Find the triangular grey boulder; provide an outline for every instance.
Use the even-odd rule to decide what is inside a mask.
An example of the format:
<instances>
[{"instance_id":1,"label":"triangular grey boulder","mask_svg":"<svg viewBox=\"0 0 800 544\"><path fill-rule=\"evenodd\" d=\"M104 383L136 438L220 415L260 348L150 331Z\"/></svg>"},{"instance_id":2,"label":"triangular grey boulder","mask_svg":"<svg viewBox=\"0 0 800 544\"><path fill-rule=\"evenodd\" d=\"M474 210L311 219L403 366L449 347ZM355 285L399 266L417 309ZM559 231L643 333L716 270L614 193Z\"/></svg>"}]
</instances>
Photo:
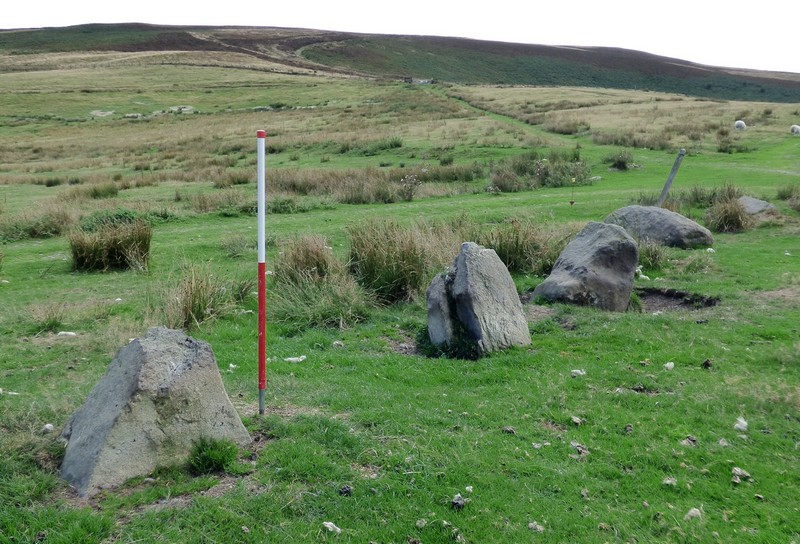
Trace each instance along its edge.
<instances>
[{"instance_id":1,"label":"triangular grey boulder","mask_svg":"<svg viewBox=\"0 0 800 544\"><path fill-rule=\"evenodd\" d=\"M561 302L594 307L605 310L622 311L627 310L634 283L634 277L638 259L638 246L631 236L621 227L617 225L594 222L590 222L564 249L557 260L550 275L533 290L533 298L541 297L550 302Z\"/></svg>"},{"instance_id":2,"label":"triangular grey boulder","mask_svg":"<svg viewBox=\"0 0 800 544\"><path fill-rule=\"evenodd\" d=\"M60 475L75 488L81 496L92 495L101 489L116 486L133 477L148 474L158 467L183 462L187 459L194 443L201 438L229 439L240 445L249 443L251 439L225 391L216 361L209 344L193 339L180 331L154 327L143 336L120 349L105 374L94 388L82 407L73 414L60 436L68 442Z\"/></svg>"}]
</instances>

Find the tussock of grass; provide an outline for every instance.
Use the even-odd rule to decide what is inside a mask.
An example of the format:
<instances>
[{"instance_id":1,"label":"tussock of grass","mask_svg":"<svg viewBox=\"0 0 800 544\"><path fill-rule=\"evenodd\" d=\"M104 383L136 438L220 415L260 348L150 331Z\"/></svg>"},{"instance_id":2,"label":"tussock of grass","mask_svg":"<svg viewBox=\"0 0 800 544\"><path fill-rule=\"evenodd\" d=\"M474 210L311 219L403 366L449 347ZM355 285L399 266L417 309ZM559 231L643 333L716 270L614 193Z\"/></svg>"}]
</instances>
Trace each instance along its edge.
<instances>
[{"instance_id":1,"label":"tussock of grass","mask_svg":"<svg viewBox=\"0 0 800 544\"><path fill-rule=\"evenodd\" d=\"M166 289L155 303L155 313L160 322L170 328L189 330L199 327L203 323L214 319L227 313L231 307L231 297L227 287L222 279L212 273L210 266L203 264L186 263L181 268L179 278Z\"/></svg>"},{"instance_id":2,"label":"tussock of grass","mask_svg":"<svg viewBox=\"0 0 800 544\"><path fill-rule=\"evenodd\" d=\"M152 232L152 227L144 221L136 220L129 223L112 224L99 227L93 231L75 230L69 236L69 240L73 269L79 271L95 271L124 270L147 271L149 263Z\"/></svg>"},{"instance_id":3,"label":"tussock of grass","mask_svg":"<svg viewBox=\"0 0 800 544\"><path fill-rule=\"evenodd\" d=\"M712 232L727 233L741 232L750 228L753 226L753 220L745 211L743 205L735 198L731 198L726 200L719 200L711 207L706 212L705 220L708 227Z\"/></svg>"},{"instance_id":4,"label":"tussock of grass","mask_svg":"<svg viewBox=\"0 0 800 544\"><path fill-rule=\"evenodd\" d=\"M364 222L348 229L351 244L349 260L350 270L360 284L383 302L390 303L412 299L426 288L432 272L432 246L420 229L404 227L393 221L373 221Z\"/></svg>"},{"instance_id":5,"label":"tussock of grass","mask_svg":"<svg viewBox=\"0 0 800 544\"><path fill-rule=\"evenodd\" d=\"M364 320L370 313L374 302L366 290L361 287L349 273L344 263L337 259L325 238L315 235L306 235L284 242L273 276L274 282L269 291L271 319L286 324L291 330L299 330L309 327L319 327L348 328Z\"/></svg>"},{"instance_id":6,"label":"tussock of grass","mask_svg":"<svg viewBox=\"0 0 800 544\"><path fill-rule=\"evenodd\" d=\"M29 238L40 239L58 236L67 232L76 224L77 210L53 203L49 203L38 209L28 210L12 216L4 215L0 220L0 241L11 242L22 240Z\"/></svg>"},{"instance_id":7,"label":"tussock of grass","mask_svg":"<svg viewBox=\"0 0 800 544\"><path fill-rule=\"evenodd\" d=\"M645 241L639 241L638 245L639 249L639 263L646 271L655 271L660 270L666 265L668 256L667 248L656 241L649 240Z\"/></svg>"},{"instance_id":8,"label":"tussock of grass","mask_svg":"<svg viewBox=\"0 0 800 544\"><path fill-rule=\"evenodd\" d=\"M206 437L202 437L193 444L187 464L190 472L196 476L229 471L236 465L239 448L233 441L227 439L211 439Z\"/></svg>"}]
</instances>

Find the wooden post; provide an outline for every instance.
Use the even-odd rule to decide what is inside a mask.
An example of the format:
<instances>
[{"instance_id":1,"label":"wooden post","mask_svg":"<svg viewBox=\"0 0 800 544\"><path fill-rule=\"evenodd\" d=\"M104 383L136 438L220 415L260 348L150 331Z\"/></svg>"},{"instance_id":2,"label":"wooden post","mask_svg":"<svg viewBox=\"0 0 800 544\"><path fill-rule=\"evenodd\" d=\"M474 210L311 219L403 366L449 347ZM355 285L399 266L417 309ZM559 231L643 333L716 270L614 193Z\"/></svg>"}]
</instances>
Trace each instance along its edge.
<instances>
[{"instance_id":1,"label":"wooden post","mask_svg":"<svg viewBox=\"0 0 800 544\"><path fill-rule=\"evenodd\" d=\"M681 148L666 182L658 199L656 203L656 207L661 207L666 199L671 185L676 175L682 161L686 153L685 149Z\"/></svg>"}]
</instances>

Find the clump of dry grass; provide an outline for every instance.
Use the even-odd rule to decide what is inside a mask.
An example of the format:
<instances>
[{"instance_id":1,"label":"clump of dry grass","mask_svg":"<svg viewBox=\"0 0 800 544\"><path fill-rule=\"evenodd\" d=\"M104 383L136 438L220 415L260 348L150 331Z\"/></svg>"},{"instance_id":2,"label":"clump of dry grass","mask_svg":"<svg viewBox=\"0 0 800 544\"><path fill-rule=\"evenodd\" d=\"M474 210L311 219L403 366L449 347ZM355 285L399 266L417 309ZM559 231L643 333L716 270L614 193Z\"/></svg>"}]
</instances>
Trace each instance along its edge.
<instances>
[{"instance_id":1,"label":"clump of dry grass","mask_svg":"<svg viewBox=\"0 0 800 544\"><path fill-rule=\"evenodd\" d=\"M206 213L218 211L228 211L232 213L237 213L241 210L249 207L253 204L254 196L249 194L244 191L232 189L225 189L220 191L200 193L190 196L190 206L193 211L197 213Z\"/></svg>"},{"instance_id":2,"label":"clump of dry grass","mask_svg":"<svg viewBox=\"0 0 800 544\"><path fill-rule=\"evenodd\" d=\"M367 317L373 304L372 298L366 290L362 288L348 272L346 265L335 256L326 239L317 235L306 235L284 242L275 266L273 288L268 290L269 298L270 318L292 328L315 326L343 328L353 326Z\"/></svg>"},{"instance_id":3,"label":"clump of dry grass","mask_svg":"<svg viewBox=\"0 0 800 544\"><path fill-rule=\"evenodd\" d=\"M156 313L159 320L168 327L190 330L225 313L232 305L229 290L223 281L212 273L208 265L203 264L185 263L180 270L181 277L168 283L172 286L167 289L156 303Z\"/></svg>"},{"instance_id":4,"label":"clump of dry grass","mask_svg":"<svg viewBox=\"0 0 800 544\"><path fill-rule=\"evenodd\" d=\"M708 227L711 231L721 233L727 233L740 232L751 228L753 224L752 218L746 213L741 203L736 199L720 200L707 210L705 220Z\"/></svg>"},{"instance_id":5,"label":"clump of dry grass","mask_svg":"<svg viewBox=\"0 0 800 544\"><path fill-rule=\"evenodd\" d=\"M345 273L345 265L337 259L327 241L323 236L313 235L304 235L296 239L286 241L281 245L280 258L276 263L274 274L282 281L291 282L297 282L302 278L308 278L313 281L323 280L332 275Z\"/></svg>"},{"instance_id":6,"label":"clump of dry grass","mask_svg":"<svg viewBox=\"0 0 800 544\"><path fill-rule=\"evenodd\" d=\"M432 236L433 230L420 225L408 227L393 221L368 220L348 229L351 244L349 263L350 270L360 284L375 295L381 302L390 303L412 299L423 290L438 264L442 260ZM442 232L440 227L436 232Z\"/></svg>"},{"instance_id":7,"label":"clump of dry grass","mask_svg":"<svg viewBox=\"0 0 800 544\"><path fill-rule=\"evenodd\" d=\"M130 270L147 271L149 262L152 228L149 224L141 220L135 220L131 222L104 225L96 230L90 231L78 229L69 234L69 241L72 258L73 270L84 271Z\"/></svg>"},{"instance_id":8,"label":"clump of dry grass","mask_svg":"<svg viewBox=\"0 0 800 544\"><path fill-rule=\"evenodd\" d=\"M66 232L77 223L77 210L63 205L54 201L48 201L44 205L13 215L4 215L0 220L0 240L9 242L31 238L48 238L61 235Z\"/></svg>"}]
</instances>

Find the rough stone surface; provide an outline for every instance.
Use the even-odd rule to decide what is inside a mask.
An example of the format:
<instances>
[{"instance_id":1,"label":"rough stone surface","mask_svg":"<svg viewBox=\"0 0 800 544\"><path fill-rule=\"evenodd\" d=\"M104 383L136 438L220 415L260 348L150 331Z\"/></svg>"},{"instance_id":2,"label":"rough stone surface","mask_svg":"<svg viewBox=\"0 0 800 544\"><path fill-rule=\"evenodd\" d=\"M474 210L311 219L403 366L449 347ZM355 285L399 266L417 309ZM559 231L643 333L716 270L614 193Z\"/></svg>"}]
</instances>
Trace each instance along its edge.
<instances>
[{"instance_id":1,"label":"rough stone surface","mask_svg":"<svg viewBox=\"0 0 800 544\"><path fill-rule=\"evenodd\" d=\"M638 260L638 246L631 236L620 226L606 223L591 222L564 248L547 279L536 287L533 293L533 299L540 297L553 302L562 302L595 307L603 310L622 311L627 310L634 283L634 276Z\"/></svg>"},{"instance_id":2,"label":"rough stone surface","mask_svg":"<svg viewBox=\"0 0 800 544\"><path fill-rule=\"evenodd\" d=\"M777 209L774 205L766 201L748 196L741 196L738 200L747 215L755 215L763 213L770 213L776 211Z\"/></svg>"},{"instance_id":3,"label":"rough stone surface","mask_svg":"<svg viewBox=\"0 0 800 544\"><path fill-rule=\"evenodd\" d=\"M526 318L513 281L507 269L494 250L484 248L472 242L465 242L462 246L453 266L447 273L434 278L426 293L429 336L433 344L440 347L449 346L458 341L474 344L478 353L482 355L515 346L529 345L531 341Z\"/></svg>"},{"instance_id":4,"label":"rough stone surface","mask_svg":"<svg viewBox=\"0 0 800 544\"><path fill-rule=\"evenodd\" d=\"M709 247L713 245L713 236L709 230L688 218L675 212L655 206L646 206L632 205L615 210L605 219L605 223L620 225L633 237L641 241L653 241L666 246L686 249L693 248Z\"/></svg>"},{"instance_id":5,"label":"rough stone surface","mask_svg":"<svg viewBox=\"0 0 800 544\"><path fill-rule=\"evenodd\" d=\"M119 350L107 371L92 391L83 406L72 415L60 436L68 442L60 475L75 488L81 496L91 495L102 489L118 485L133 477L148 474L158 467L186 461L194 442L201 437L216 439L229 439L241 445L249 443L251 439L225 391L213 352L207 343L193 339L180 331L163 328L154 328Z\"/></svg>"}]
</instances>

